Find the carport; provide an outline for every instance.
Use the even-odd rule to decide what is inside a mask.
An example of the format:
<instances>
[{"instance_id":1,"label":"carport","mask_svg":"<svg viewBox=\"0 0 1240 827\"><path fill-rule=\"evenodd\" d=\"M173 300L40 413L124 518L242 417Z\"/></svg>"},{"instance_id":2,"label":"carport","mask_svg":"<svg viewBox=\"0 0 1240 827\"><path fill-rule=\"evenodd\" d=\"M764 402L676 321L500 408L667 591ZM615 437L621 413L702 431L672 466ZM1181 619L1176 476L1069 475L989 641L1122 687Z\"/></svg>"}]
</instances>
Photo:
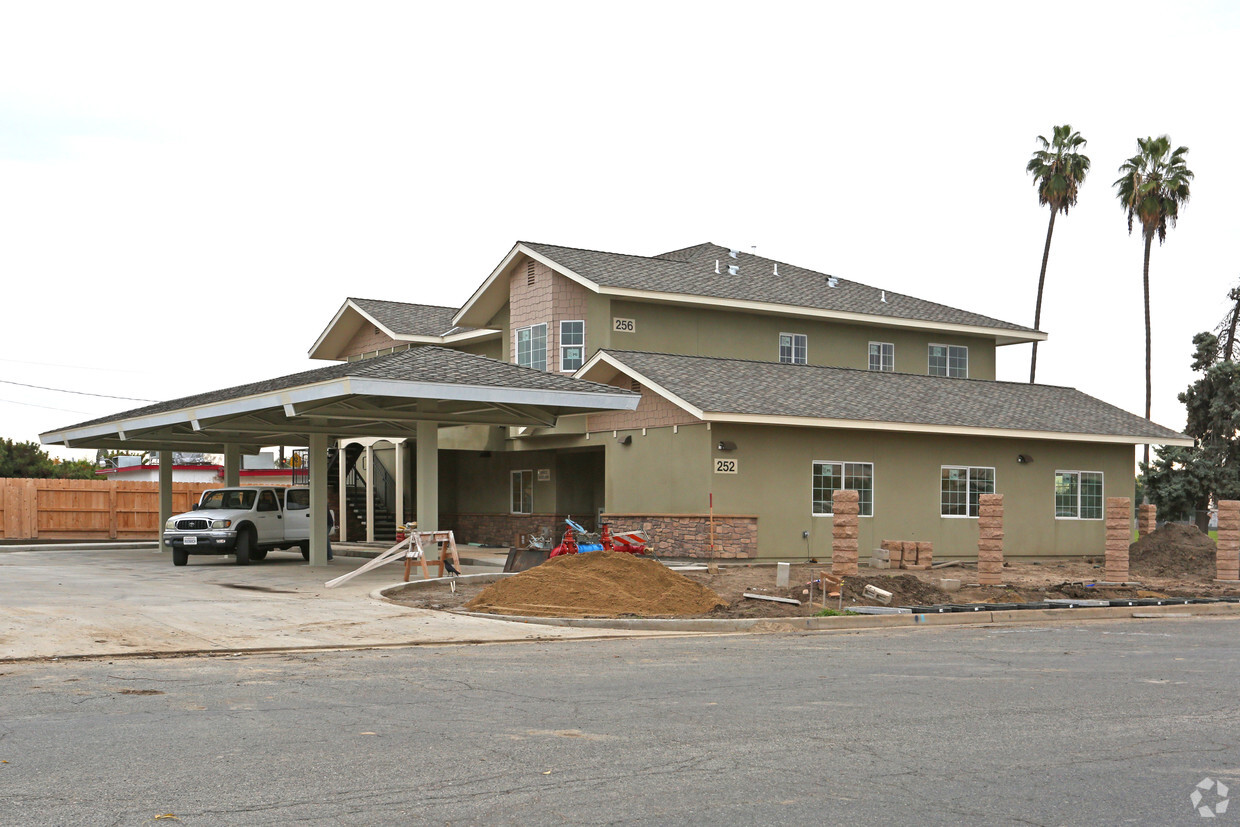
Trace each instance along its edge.
<instances>
[{"instance_id":1,"label":"carport","mask_svg":"<svg viewBox=\"0 0 1240 827\"><path fill-rule=\"evenodd\" d=\"M240 457L265 445L308 445L310 460L311 565L326 565L327 453L330 439L348 436L413 437L416 441L416 507L420 531L437 529L439 428L469 425L527 427L552 427L563 415L635 409L641 396L627 390L524 367L450 349L428 346L360 361L341 363L282 377L163 402L41 434L41 442L75 448L160 451L160 527L172 514L172 450L222 453L225 458L225 486L239 484Z\"/></svg>"}]
</instances>

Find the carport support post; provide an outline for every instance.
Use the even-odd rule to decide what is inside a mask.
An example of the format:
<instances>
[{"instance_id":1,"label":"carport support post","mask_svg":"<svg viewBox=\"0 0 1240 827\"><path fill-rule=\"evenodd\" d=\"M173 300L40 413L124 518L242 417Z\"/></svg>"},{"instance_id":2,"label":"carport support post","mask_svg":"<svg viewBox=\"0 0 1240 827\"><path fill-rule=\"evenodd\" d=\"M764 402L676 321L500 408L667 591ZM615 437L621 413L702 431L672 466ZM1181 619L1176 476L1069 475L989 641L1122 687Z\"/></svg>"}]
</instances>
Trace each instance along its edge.
<instances>
[{"instance_id":1,"label":"carport support post","mask_svg":"<svg viewBox=\"0 0 1240 827\"><path fill-rule=\"evenodd\" d=\"M394 443L396 489L395 518L397 533L402 532L405 519L404 511L405 469L404 455L407 448L407 440L402 440Z\"/></svg>"},{"instance_id":2,"label":"carport support post","mask_svg":"<svg viewBox=\"0 0 1240 827\"><path fill-rule=\"evenodd\" d=\"M166 552L170 550L163 538L163 530L166 523L173 515L173 452L161 450L158 455L159 468L158 475L159 501L159 510L160 514L158 527L159 537L159 552Z\"/></svg>"},{"instance_id":3,"label":"carport support post","mask_svg":"<svg viewBox=\"0 0 1240 827\"><path fill-rule=\"evenodd\" d=\"M438 526L438 423L419 421L416 427L416 512L419 532L436 531Z\"/></svg>"},{"instance_id":4,"label":"carport support post","mask_svg":"<svg viewBox=\"0 0 1240 827\"><path fill-rule=\"evenodd\" d=\"M328 502L327 479L327 455L328 437L324 434L310 434L308 448L311 525L310 530L310 566L327 566L328 521L327 516Z\"/></svg>"},{"instance_id":5,"label":"carport support post","mask_svg":"<svg viewBox=\"0 0 1240 827\"><path fill-rule=\"evenodd\" d=\"M240 485L241 450L239 445L225 445L224 456L224 485L228 487L235 487Z\"/></svg>"},{"instance_id":6,"label":"carport support post","mask_svg":"<svg viewBox=\"0 0 1240 827\"><path fill-rule=\"evenodd\" d=\"M337 522L339 529L339 538L341 542L348 542L347 519L346 461L346 452L347 444L343 439L338 442L337 457L339 502L337 509Z\"/></svg>"}]
</instances>

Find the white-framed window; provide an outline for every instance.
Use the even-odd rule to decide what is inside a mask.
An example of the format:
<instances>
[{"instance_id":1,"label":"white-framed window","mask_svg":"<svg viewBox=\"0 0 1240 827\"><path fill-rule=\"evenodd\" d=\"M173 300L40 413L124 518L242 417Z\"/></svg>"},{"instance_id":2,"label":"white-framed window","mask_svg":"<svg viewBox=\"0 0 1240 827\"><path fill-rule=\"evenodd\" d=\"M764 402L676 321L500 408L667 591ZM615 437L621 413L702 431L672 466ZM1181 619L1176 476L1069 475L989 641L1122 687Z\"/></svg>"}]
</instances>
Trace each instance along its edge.
<instances>
[{"instance_id":1,"label":"white-framed window","mask_svg":"<svg viewBox=\"0 0 1240 827\"><path fill-rule=\"evenodd\" d=\"M511 471L511 513L518 514L533 514L533 498L534 472L530 470Z\"/></svg>"},{"instance_id":2,"label":"white-framed window","mask_svg":"<svg viewBox=\"0 0 1240 827\"><path fill-rule=\"evenodd\" d=\"M894 343L869 342L869 371L894 372Z\"/></svg>"},{"instance_id":3,"label":"white-framed window","mask_svg":"<svg viewBox=\"0 0 1240 827\"><path fill-rule=\"evenodd\" d=\"M779 338L779 362L784 363L807 364L807 335L803 334L780 333Z\"/></svg>"},{"instance_id":4,"label":"white-framed window","mask_svg":"<svg viewBox=\"0 0 1240 827\"><path fill-rule=\"evenodd\" d=\"M573 372L579 369L584 362L584 350L585 346L584 329L584 321L580 320L560 321L560 372Z\"/></svg>"},{"instance_id":5,"label":"white-framed window","mask_svg":"<svg viewBox=\"0 0 1240 827\"><path fill-rule=\"evenodd\" d=\"M543 323L515 330L517 350L516 363L522 366L532 367L541 370L547 370L547 325Z\"/></svg>"},{"instance_id":6,"label":"white-framed window","mask_svg":"<svg viewBox=\"0 0 1240 827\"><path fill-rule=\"evenodd\" d=\"M1104 516L1103 482L1104 478L1103 472L1089 471L1072 471L1056 470L1055 477L1054 499L1055 505L1055 518L1063 519L1101 520Z\"/></svg>"},{"instance_id":7,"label":"white-framed window","mask_svg":"<svg viewBox=\"0 0 1240 827\"><path fill-rule=\"evenodd\" d=\"M941 517L964 517L975 518L979 516L979 503L981 494L995 494L995 469L987 467L941 466Z\"/></svg>"},{"instance_id":8,"label":"white-framed window","mask_svg":"<svg viewBox=\"0 0 1240 827\"><path fill-rule=\"evenodd\" d=\"M968 378L968 348L964 346L941 345L931 344L928 348L928 373L932 376L945 376L955 378Z\"/></svg>"},{"instance_id":9,"label":"white-framed window","mask_svg":"<svg viewBox=\"0 0 1240 827\"><path fill-rule=\"evenodd\" d=\"M816 516L829 516L833 514L833 495L836 490L845 489L858 491L860 516L873 516L874 504L874 492L873 485L874 477L873 464L868 462L813 461L812 486L813 496L812 513Z\"/></svg>"}]
</instances>

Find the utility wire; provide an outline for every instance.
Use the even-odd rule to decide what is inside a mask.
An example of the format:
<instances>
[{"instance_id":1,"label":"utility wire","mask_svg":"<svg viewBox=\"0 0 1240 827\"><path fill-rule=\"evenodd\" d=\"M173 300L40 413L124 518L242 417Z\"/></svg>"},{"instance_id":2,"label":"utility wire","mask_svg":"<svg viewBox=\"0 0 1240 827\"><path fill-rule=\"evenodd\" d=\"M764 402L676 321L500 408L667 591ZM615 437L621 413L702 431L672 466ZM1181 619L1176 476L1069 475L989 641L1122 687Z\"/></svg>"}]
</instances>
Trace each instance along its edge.
<instances>
[{"instance_id":1,"label":"utility wire","mask_svg":"<svg viewBox=\"0 0 1240 827\"><path fill-rule=\"evenodd\" d=\"M81 414L89 414L90 412L72 409L68 409L22 402L6 399L0 399L0 403L4 403L44 409L65 412Z\"/></svg>"},{"instance_id":2,"label":"utility wire","mask_svg":"<svg viewBox=\"0 0 1240 827\"><path fill-rule=\"evenodd\" d=\"M29 384L17 382L9 380L0 380L0 383L9 384L24 387L71 394L120 400L150 402L158 402L159 400L100 394Z\"/></svg>"}]
</instances>

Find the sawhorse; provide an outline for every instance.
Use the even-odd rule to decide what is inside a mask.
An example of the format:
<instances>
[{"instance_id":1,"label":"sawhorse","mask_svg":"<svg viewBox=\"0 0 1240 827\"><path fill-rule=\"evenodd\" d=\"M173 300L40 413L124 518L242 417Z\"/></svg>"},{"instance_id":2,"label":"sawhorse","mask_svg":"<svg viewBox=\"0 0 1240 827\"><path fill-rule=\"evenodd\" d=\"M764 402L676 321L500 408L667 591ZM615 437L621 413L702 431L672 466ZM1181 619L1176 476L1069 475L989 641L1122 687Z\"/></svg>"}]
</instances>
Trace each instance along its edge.
<instances>
[{"instance_id":1,"label":"sawhorse","mask_svg":"<svg viewBox=\"0 0 1240 827\"><path fill-rule=\"evenodd\" d=\"M426 548L428 544L434 544L438 551L436 563L438 567L437 577L443 577L445 570L444 554L450 553L455 570L460 571L460 563L453 531L439 531L425 532L415 531L410 534L411 545L406 555L404 574L404 581L408 582L411 569L414 559L420 563L424 580L429 577L426 556Z\"/></svg>"}]
</instances>

